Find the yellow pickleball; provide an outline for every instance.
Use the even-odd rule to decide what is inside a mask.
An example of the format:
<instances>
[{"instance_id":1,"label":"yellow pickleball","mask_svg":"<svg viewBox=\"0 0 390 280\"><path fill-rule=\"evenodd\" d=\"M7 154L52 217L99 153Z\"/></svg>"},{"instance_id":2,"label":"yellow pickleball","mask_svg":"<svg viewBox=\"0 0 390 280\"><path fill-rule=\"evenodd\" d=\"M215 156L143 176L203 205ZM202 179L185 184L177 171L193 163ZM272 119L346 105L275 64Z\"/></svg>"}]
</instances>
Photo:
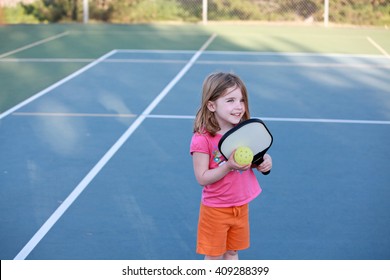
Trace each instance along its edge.
<instances>
[{"instance_id":1,"label":"yellow pickleball","mask_svg":"<svg viewBox=\"0 0 390 280\"><path fill-rule=\"evenodd\" d=\"M254 155L252 151L249 147L243 146L237 148L234 154L234 160L240 165L247 165L251 163L253 159Z\"/></svg>"}]
</instances>

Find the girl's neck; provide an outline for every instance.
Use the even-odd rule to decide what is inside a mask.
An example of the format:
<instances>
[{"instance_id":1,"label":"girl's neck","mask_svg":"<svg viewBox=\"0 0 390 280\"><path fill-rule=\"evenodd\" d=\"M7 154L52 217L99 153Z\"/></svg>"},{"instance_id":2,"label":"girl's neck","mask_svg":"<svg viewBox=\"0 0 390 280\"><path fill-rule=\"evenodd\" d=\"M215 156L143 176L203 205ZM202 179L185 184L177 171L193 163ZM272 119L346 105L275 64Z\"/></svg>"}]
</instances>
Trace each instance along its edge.
<instances>
[{"instance_id":1,"label":"girl's neck","mask_svg":"<svg viewBox=\"0 0 390 280\"><path fill-rule=\"evenodd\" d=\"M218 131L217 132L217 133L223 135L228 131L234 127L233 125L229 126L225 126L223 127Z\"/></svg>"}]
</instances>

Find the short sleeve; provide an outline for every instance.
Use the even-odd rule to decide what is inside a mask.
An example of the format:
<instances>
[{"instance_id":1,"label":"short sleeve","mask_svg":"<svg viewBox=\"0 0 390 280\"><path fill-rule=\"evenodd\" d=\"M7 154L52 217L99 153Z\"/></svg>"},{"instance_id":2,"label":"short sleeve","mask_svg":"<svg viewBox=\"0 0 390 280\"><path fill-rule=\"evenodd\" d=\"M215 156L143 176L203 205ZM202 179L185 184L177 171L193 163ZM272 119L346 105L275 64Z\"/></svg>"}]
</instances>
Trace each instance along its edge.
<instances>
[{"instance_id":1,"label":"short sleeve","mask_svg":"<svg viewBox=\"0 0 390 280\"><path fill-rule=\"evenodd\" d=\"M190 148L190 152L191 156L194 152L197 152L209 154L209 144L207 139L205 135L198 133L194 133L194 134L191 141Z\"/></svg>"}]
</instances>

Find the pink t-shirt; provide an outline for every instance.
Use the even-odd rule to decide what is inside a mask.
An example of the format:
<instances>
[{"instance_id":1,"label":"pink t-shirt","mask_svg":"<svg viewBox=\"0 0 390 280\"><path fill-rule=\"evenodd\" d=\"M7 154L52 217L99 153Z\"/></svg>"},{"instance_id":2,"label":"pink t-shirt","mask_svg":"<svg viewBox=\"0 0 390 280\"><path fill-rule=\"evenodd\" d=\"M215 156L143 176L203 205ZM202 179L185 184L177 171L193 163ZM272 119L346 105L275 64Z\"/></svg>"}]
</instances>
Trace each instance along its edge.
<instances>
[{"instance_id":1,"label":"pink t-shirt","mask_svg":"<svg viewBox=\"0 0 390 280\"><path fill-rule=\"evenodd\" d=\"M214 207L225 207L240 206L248 203L260 194L262 190L252 169L244 171L232 171L220 180L212 184L204 186L202 193L202 203L207 206ZM212 169L216 168L220 165L226 163L226 160L219 151L218 147L218 143L222 136L219 134L213 137L208 133L202 134L198 133L194 133L190 147L191 156L194 152L205 153L209 155L209 168Z\"/></svg>"}]
</instances>

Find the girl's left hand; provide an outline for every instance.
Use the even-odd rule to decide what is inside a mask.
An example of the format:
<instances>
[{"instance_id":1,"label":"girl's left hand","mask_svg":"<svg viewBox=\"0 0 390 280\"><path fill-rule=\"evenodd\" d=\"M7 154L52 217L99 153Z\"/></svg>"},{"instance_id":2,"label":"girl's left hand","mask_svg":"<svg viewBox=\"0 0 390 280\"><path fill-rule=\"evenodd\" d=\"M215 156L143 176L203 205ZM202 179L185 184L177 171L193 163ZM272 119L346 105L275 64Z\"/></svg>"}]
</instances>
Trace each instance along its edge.
<instances>
[{"instance_id":1,"label":"girl's left hand","mask_svg":"<svg viewBox=\"0 0 390 280\"><path fill-rule=\"evenodd\" d=\"M263 157L264 161L259 165L255 168L260 172L266 172L270 170L271 170L272 166L272 159L270 155L269 154L265 154Z\"/></svg>"}]
</instances>

